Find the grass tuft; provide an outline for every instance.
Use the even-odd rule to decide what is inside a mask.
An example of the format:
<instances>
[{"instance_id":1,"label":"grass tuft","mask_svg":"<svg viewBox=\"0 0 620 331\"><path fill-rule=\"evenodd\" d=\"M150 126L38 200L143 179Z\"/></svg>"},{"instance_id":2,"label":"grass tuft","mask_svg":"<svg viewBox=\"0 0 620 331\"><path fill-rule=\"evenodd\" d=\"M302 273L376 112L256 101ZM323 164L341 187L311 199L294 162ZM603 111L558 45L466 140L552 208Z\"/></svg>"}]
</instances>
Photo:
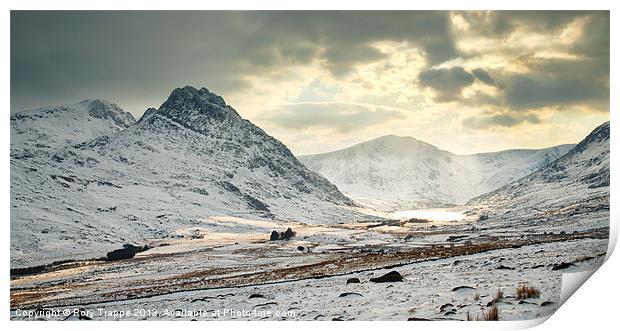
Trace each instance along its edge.
<instances>
[{"instance_id":1,"label":"grass tuft","mask_svg":"<svg viewBox=\"0 0 620 331\"><path fill-rule=\"evenodd\" d=\"M488 311L484 311L482 314L482 316L483 320L488 321L498 321L499 319L499 315L500 311L497 307L493 306Z\"/></svg>"},{"instance_id":2,"label":"grass tuft","mask_svg":"<svg viewBox=\"0 0 620 331\"><path fill-rule=\"evenodd\" d=\"M535 298L539 298L541 293L541 291L534 287L524 284L522 284L517 287L517 289L515 293L515 297L520 300L522 299Z\"/></svg>"},{"instance_id":3,"label":"grass tuft","mask_svg":"<svg viewBox=\"0 0 620 331\"><path fill-rule=\"evenodd\" d=\"M494 306L489 309L490 310L484 311L480 314L473 315L468 311L466 314L466 320L469 321L498 321L500 317L500 310L496 307Z\"/></svg>"},{"instance_id":4,"label":"grass tuft","mask_svg":"<svg viewBox=\"0 0 620 331\"><path fill-rule=\"evenodd\" d=\"M500 300L504 299L504 295L503 290L499 289L498 289L494 298L493 301L496 302Z\"/></svg>"}]
</instances>

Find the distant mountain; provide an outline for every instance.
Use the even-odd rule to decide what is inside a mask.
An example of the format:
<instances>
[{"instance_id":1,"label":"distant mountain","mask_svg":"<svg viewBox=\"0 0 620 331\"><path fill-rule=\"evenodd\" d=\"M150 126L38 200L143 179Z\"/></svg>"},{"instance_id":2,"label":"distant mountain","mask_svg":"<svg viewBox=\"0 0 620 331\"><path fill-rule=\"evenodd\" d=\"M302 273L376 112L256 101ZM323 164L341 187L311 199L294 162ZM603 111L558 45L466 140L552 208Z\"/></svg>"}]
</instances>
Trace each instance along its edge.
<instances>
[{"instance_id":1,"label":"distant mountain","mask_svg":"<svg viewBox=\"0 0 620 331\"><path fill-rule=\"evenodd\" d=\"M11 151L21 151L30 149L47 150L80 142L102 135L118 132L134 124L135 120L131 114L122 110L119 106L106 100L96 99L89 99L78 103L59 106L45 107L19 112L11 115Z\"/></svg>"},{"instance_id":2,"label":"distant mountain","mask_svg":"<svg viewBox=\"0 0 620 331\"><path fill-rule=\"evenodd\" d=\"M583 210L601 208L609 210L610 160L610 152L609 144L610 132L610 123L606 122L595 129L583 140L563 156L529 175L493 191L471 200L468 205L486 206L503 213L509 211L521 215L527 215L542 210L552 210L557 213L563 209L570 208Z\"/></svg>"},{"instance_id":3,"label":"distant mountain","mask_svg":"<svg viewBox=\"0 0 620 331\"><path fill-rule=\"evenodd\" d=\"M159 109L148 109L137 123L116 105L100 101L83 102L77 105L47 108L37 112L16 113L12 116L11 179L11 267L33 265L52 260L98 256L127 242L140 242L146 238L174 237L181 230L201 226L202 220L212 216L237 216L255 219L265 218L313 223L330 223L354 221L363 216L350 211L353 203L332 184L300 163L283 144L243 118L220 97L203 88L184 87L175 89ZM35 143L46 147L41 150L30 147Z\"/></svg>"},{"instance_id":4,"label":"distant mountain","mask_svg":"<svg viewBox=\"0 0 620 331\"><path fill-rule=\"evenodd\" d=\"M434 207L465 203L470 199L483 193L491 191L542 167L566 153L574 145L563 145L538 150L532 149L508 150L499 152L468 155L456 155L411 137L401 137L390 135L355 145L345 149L329 153L303 156L297 158L309 168L319 173L336 185L345 194L362 204L381 210L387 211Z\"/></svg>"}]
</instances>

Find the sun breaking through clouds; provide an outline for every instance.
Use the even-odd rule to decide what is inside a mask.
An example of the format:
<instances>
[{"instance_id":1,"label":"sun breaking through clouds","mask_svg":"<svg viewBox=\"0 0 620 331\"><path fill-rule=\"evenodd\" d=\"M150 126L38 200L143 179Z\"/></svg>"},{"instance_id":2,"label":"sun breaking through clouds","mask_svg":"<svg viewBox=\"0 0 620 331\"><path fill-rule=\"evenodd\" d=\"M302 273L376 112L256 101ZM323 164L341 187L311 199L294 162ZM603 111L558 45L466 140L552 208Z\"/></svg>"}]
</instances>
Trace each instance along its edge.
<instances>
[{"instance_id":1,"label":"sun breaking through clouds","mask_svg":"<svg viewBox=\"0 0 620 331\"><path fill-rule=\"evenodd\" d=\"M139 117L147 107L160 105L174 87L188 85L205 86L223 96L238 112L281 140L297 154L325 152L387 134L412 136L459 154L513 148L531 148L576 142L609 117L609 12L558 11L438 12L419 11L339 12L34 12L14 11L11 15L11 111L94 98L108 98Z\"/></svg>"}]
</instances>

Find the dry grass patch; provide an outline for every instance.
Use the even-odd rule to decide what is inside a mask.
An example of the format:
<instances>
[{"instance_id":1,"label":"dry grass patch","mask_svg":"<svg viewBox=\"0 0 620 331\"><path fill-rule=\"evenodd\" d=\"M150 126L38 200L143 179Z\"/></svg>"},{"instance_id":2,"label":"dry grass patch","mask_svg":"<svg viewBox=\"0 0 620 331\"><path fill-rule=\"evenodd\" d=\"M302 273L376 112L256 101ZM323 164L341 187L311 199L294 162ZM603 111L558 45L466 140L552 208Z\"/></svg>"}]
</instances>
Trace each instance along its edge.
<instances>
[{"instance_id":1,"label":"dry grass patch","mask_svg":"<svg viewBox=\"0 0 620 331\"><path fill-rule=\"evenodd\" d=\"M498 321L499 319L499 315L500 311L497 307L493 306L488 311L484 311L482 314L482 316L483 320L488 321Z\"/></svg>"},{"instance_id":2,"label":"dry grass patch","mask_svg":"<svg viewBox=\"0 0 620 331\"><path fill-rule=\"evenodd\" d=\"M467 312L466 316L466 320L469 321L498 321L500 317L500 311L497 307L493 306L488 310L484 311L480 314L473 315L469 312Z\"/></svg>"},{"instance_id":3,"label":"dry grass patch","mask_svg":"<svg viewBox=\"0 0 620 331\"><path fill-rule=\"evenodd\" d=\"M495 302L499 301L500 300L504 299L504 295L503 290L499 289L498 289L493 300Z\"/></svg>"},{"instance_id":4,"label":"dry grass patch","mask_svg":"<svg viewBox=\"0 0 620 331\"><path fill-rule=\"evenodd\" d=\"M526 284L522 284L517 287L515 294L515 297L520 300L522 299L535 298L539 298L541 293L541 291L534 287Z\"/></svg>"}]
</instances>

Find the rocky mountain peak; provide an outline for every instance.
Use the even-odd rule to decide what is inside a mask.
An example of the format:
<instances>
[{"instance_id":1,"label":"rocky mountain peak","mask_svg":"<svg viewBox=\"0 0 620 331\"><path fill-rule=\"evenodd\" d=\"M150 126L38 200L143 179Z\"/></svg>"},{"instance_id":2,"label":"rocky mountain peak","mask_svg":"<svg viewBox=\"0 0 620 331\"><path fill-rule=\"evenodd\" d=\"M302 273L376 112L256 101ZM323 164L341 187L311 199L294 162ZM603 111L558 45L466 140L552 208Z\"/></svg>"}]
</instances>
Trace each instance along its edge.
<instances>
[{"instance_id":1,"label":"rocky mountain peak","mask_svg":"<svg viewBox=\"0 0 620 331\"><path fill-rule=\"evenodd\" d=\"M210 122L220 122L241 118L234 109L227 105L222 97L211 92L205 87L199 89L189 86L174 89L166 101L161 106L157 112L158 115L162 115L175 122L198 131L204 130L204 125Z\"/></svg>"},{"instance_id":2,"label":"rocky mountain peak","mask_svg":"<svg viewBox=\"0 0 620 331\"><path fill-rule=\"evenodd\" d=\"M206 87L204 87L197 89L191 86L184 86L186 87L178 88L174 89L169 97L166 102L167 103L177 104L202 105L204 106L205 102L216 105L222 107L226 107L226 103L222 97L209 91Z\"/></svg>"},{"instance_id":3,"label":"rocky mountain peak","mask_svg":"<svg viewBox=\"0 0 620 331\"><path fill-rule=\"evenodd\" d=\"M581 152L587 149L588 146L592 144L599 143L604 141L608 141L610 137L610 123L609 121L600 125L596 128L581 142L573 149L577 152Z\"/></svg>"},{"instance_id":4,"label":"rocky mountain peak","mask_svg":"<svg viewBox=\"0 0 620 331\"><path fill-rule=\"evenodd\" d=\"M123 110L121 107L114 103L101 99L87 99L78 103L78 105L84 107L88 112L92 116L96 118L105 119L110 119L114 121L114 123L121 127L128 127L136 122L135 118L129 113Z\"/></svg>"}]
</instances>

